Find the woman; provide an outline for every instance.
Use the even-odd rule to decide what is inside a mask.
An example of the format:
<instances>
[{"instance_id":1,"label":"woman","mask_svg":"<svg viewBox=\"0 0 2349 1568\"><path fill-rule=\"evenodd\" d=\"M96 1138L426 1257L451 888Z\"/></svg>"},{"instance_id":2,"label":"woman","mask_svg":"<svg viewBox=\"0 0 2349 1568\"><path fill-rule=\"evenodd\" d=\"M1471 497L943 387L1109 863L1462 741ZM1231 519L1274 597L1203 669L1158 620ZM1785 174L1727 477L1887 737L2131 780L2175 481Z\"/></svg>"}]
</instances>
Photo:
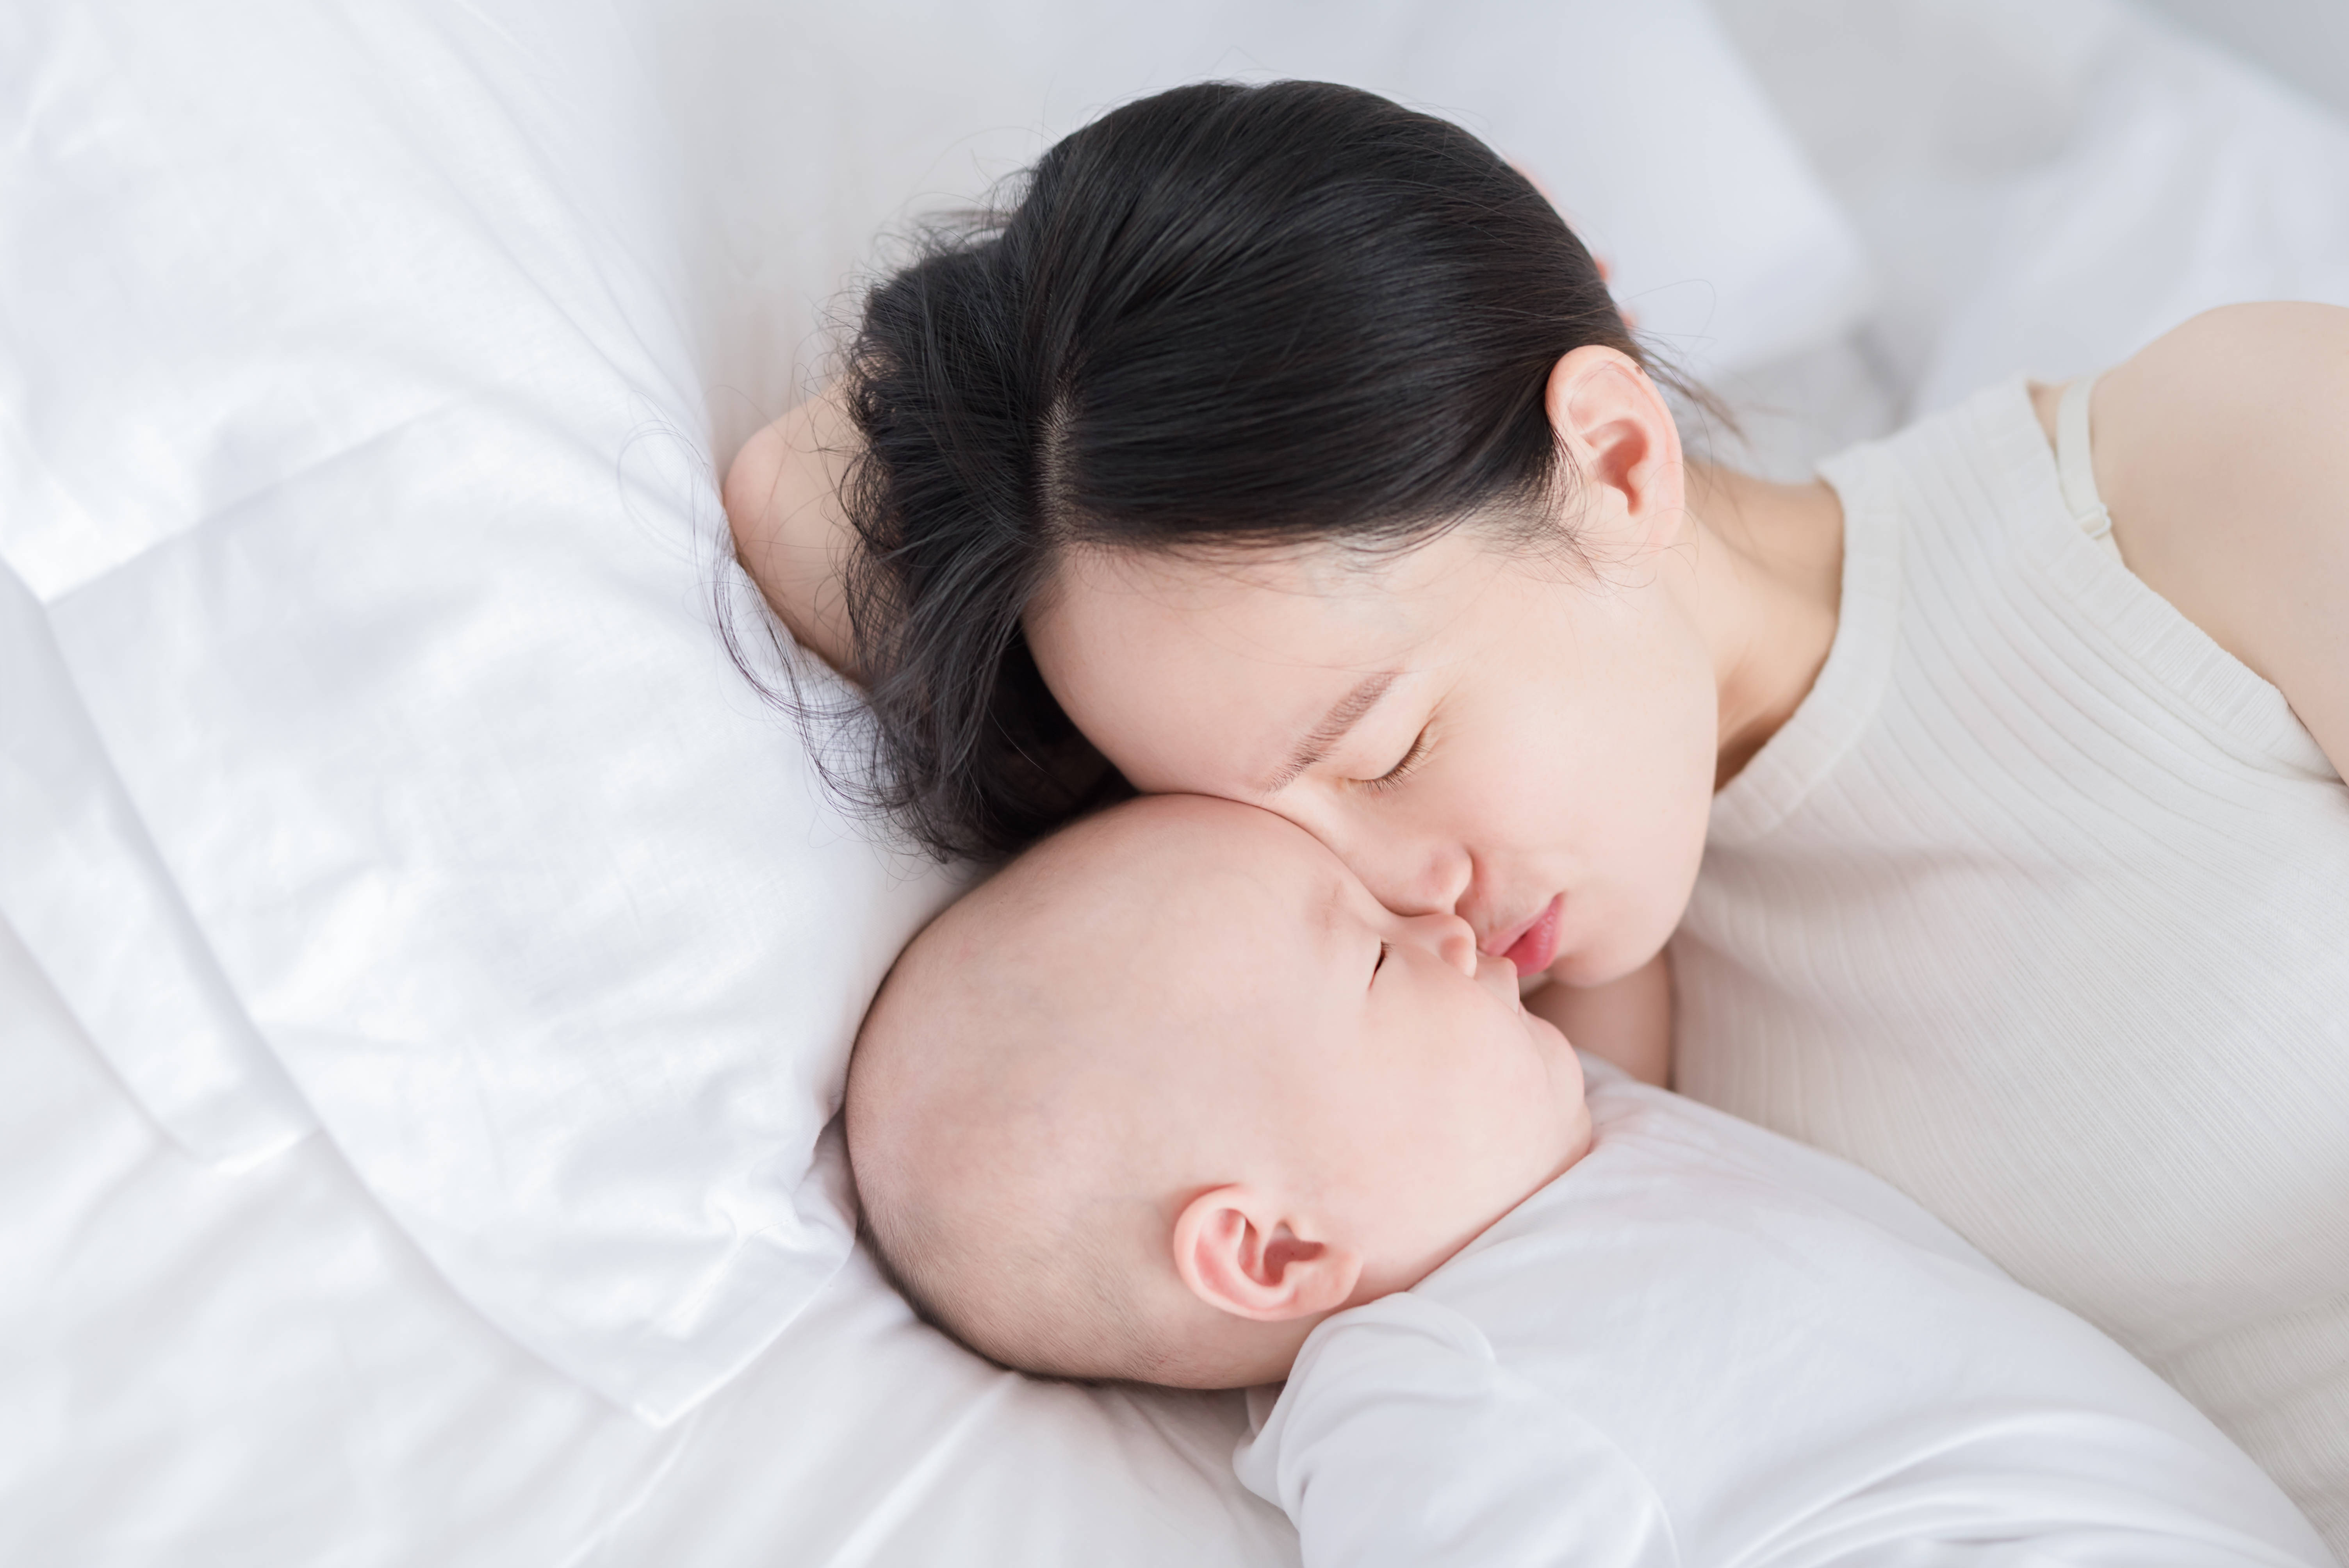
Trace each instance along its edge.
<instances>
[{"instance_id":1,"label":"woman","mask_svg":"<svg viewBox=\"0 0 2349 1568\"><path fill-rule=\"evenodd\" d=\"M2028 1283L2099 1324L2180 1386L2275 1473L2341 1549L2349 1545L2349 311L2277 304L2212 314L2071 392L2010 385L1785 487L1685 459L1672 415L1586 252L1526 181L1462 130L1349 88L1195 86L1125 107L1051 149L1011 211L953 235L872 292L840 387L754 440L728 479L740 558L797 636L866 683L877 754L865 785L942 850L1008 851L1118 787L1218 794L1271 808L1323 838L1397 911L1456 910L1491 951L1555 980L1540 1003L1578 1038L1660 1078L1671 994L1679 1088L1857 1161L1903 1186Z\"/></svg>"}]
</instances>

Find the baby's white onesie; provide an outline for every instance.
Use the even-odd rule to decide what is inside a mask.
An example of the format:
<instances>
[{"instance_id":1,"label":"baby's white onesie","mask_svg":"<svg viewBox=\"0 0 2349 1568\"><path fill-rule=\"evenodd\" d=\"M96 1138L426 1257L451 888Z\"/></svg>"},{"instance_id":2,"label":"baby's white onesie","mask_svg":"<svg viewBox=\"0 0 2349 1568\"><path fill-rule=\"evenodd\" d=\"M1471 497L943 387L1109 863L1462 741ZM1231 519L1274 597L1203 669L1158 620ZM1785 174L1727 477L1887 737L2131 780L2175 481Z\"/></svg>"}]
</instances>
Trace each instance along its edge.
<instances>
[{"instance_id":1,"label":"baby's white onesie","mask_svg":"<svg viewBox=\"0 0 2349 1568\"><path fill-rule=\"evenodd\" d=\"M2181 1396L2077 1317L2015 1284L1916 1204L1856 1167L1585 1060L1596 1136L1591 1151L1413 1289L1338 1315L1310 1336L1283 1391L1235 1458L1243 1482L1286 1510L1299 1530L1307 1568L1732 1565L1745 1568L1977 1568L2044 1563L2149 1568L2329 1564L2333 1560L2282 1491Z\"/></svg>"}]
</instances>

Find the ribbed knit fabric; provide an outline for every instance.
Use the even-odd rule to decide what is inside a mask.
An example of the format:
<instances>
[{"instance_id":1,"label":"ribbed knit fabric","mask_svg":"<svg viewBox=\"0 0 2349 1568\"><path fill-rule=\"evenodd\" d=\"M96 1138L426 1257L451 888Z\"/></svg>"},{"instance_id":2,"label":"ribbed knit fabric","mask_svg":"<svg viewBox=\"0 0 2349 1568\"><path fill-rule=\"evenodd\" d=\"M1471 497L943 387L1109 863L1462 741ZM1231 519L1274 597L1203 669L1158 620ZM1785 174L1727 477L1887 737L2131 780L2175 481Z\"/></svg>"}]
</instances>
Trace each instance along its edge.
<instances>
[{"instance_id":1,"label":"ribbed knit fabric","mask_svg":"<svg viewBox=\"0 0 2349 1568\"><path fill-rule=\"evenodd\" d=\"M1847 536L1840 628L1816 686L1791 720L1717 798L1702 876L1674 947L1678 1087L1699 1099L1851 1159L1908 1191L2023 1282L2095 1322L2168 1377L2264 1464L2349 1560L2349 793L2279 691L2224 651L2085 533L2062 498L2054 458L2020 381L1822 466L1845 504Z\"/></svg>"}]
</instances>

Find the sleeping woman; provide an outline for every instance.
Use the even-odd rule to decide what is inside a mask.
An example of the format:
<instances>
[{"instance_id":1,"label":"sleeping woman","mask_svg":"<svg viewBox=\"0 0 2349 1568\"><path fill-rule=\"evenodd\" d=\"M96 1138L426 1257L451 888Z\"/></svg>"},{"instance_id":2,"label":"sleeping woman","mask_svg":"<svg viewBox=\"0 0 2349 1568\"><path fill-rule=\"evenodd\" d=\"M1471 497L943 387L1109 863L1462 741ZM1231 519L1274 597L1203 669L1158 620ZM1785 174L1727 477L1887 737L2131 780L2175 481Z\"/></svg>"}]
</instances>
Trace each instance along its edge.
<instances>
[{"instance_id":1,"label":"sleeping woman","mask_svg":"<svg viewBox=\"0 0 2349 1568\"><path fill-rule=\"evenodd\" d=\"M1543 988L1530 1005L1627 1069L1858 1162L1909 1192L2020 1279L2109 1332L2205 1408L2349 1552L2349 310L2282 304L2216 311L2068 388L2011 382L1782 486L1685 456L1663 373L1628 333L1588 253L1527 181L1462 129L1357 90L1290 83L1187 87L1122 108L1050 149L1006 209L949 232L870 292L839 383L752 440L729 473L726 503L742 562L792 634L864 685L874 752L854 782L943 851L1000 856L1126 789L1212 794L1267 808L1312 832L1396 913L1451 912Z\"/></svg>"}]
</instances>

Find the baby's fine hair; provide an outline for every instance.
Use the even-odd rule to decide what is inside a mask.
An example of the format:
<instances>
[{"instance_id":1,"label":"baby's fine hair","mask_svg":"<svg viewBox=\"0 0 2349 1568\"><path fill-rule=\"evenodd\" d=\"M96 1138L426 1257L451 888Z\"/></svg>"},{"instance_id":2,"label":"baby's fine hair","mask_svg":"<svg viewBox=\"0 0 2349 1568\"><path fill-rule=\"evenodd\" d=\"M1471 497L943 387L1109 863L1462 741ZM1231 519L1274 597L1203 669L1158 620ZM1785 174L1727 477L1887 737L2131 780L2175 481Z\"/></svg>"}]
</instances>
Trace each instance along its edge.
<instances>
[{"instance_id":1,"label":"baby's fine hair","mask_svg":"<svg viewBox=\"0 0 2349 1568\"><path fill-rule=\"evenodd\" d=\"M1039 1109L1037 1086L1066 1087L1065 1058L1087 1054L1090 1023L1072 1024L1048 1006L1031 961L1062 946L1049 928L1072 895L1055 877L1081 856L1047 843L1010 862L941 913L900 954L866 1014L852 1053L843 1105L846 1150L859 1200L859 1239L879 1270L925 1321L999 1366L1033 1375L1085 1381L1150 1378L1167 1354L1137 1296L1139 1264L1131 1209L1104 1204L1104 1195L1127 1190L1117 1140L1040 1138L1037 1130L1064 1126L1059 1110ZM1133 802L1124 813L1146 812L1164 802Z\"/></svg>"},{"instance_id":2,"label":"baby's fine hair","mask_svg":"<svg viewBox=\"0 0 2349 1568\"><path fill-rule=\"evenodd\" d=\"M1145 1381L1163 1358L1129 1296L1116 1287L1128 1275L1131 1260L1117 1256L1098 1234L1054 1215L1027 1228L988 1227L987 1235L960 1234L919 1214L866 1212L860 1219L857 1236L885 1280L903 1296L917 1318L997 1367L1030 1376L1071 1382ZM987 1257L988 1242L1012 1240L1012 1251Z\"/></svg>"}]
</instances>

